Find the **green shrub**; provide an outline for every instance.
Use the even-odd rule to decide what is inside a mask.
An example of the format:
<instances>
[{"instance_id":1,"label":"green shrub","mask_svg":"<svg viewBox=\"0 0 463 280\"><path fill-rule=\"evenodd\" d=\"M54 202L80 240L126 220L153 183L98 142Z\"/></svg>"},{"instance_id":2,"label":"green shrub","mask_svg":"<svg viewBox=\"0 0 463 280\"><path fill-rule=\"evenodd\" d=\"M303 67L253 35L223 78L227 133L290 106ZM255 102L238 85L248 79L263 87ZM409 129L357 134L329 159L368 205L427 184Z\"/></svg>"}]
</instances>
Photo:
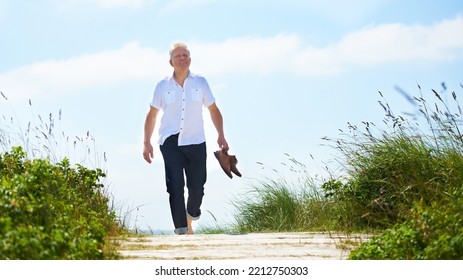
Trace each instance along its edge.
<instances>
[{"instance_id":1,"label":"green shrub","mask_svg":"<svg viewBox=\"0 0 463 280\"><path fill-rule=\"evenodd\" d=\"M349 259L422 259L426 260L459 259L463 259L463 201L461 193L458 197L449 197L447 203L435 203L431 206L425 207L418 205L413 209L411 218L386 230L379 235L375 237L369 242L363 244L351 253Z\"/></svg>"},{"instance_id":2,"label":"green shrub","mask_svg":"<svg viewBox=\"0 0 463 280\"><path fill-rule=\"evenodd\" d=\"M99 169L91 170L79 165L72 167L67 159L55 164L46 159L27 160L26 155L21 147L14 147L11 152L0 155L0 259L99 259L115 257L114 252L105 252L105 245L108 234L117 227L114 214L109 208L108 199L103 192L103 185L99 180L106 175Z\"/></svg>"},{"instance_id":3,"label":"green shrub","mask_svg":"<svg viewBox=\"0 0 463 280\"><path fill-rule=\"evenodd\" d=\"M463 184L463 158L457 150L446 150L440 151L426 144L421 137L410 137L405 135L391 136L378 140L372 143L362 143L361 147L357 146L356 154L350 160L349 177L344 184L338 179L331 180L322 185L326 195L341 203L350 203L357 211L356 215L360 217L359 222L366 226L387 228L389 226L402 221L407 217L409 212L418 201L426 205L438 200L448 192L450 187Z\"/></svg>"}]
</instances>

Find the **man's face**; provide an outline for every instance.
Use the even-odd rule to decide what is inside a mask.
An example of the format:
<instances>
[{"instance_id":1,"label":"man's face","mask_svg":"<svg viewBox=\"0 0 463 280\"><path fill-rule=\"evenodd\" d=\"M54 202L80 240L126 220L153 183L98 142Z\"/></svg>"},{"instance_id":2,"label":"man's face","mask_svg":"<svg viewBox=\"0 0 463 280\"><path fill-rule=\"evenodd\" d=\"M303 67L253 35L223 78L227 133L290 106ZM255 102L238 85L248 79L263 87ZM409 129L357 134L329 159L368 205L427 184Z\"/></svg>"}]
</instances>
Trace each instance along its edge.
<instances>
[{"instance_id":1,"label":"man's face","mask_svg":"<svg viewBox=\"0 0 463 280\"><path fill-rule=\"evenodd\" d=\"M179 48L174 49L172 53L172 58L170 59L170 63L174 68L177 71L181 71L188 70L191 62L191 59L188 50L179 47Z\"/></svg>"}]
</instances>

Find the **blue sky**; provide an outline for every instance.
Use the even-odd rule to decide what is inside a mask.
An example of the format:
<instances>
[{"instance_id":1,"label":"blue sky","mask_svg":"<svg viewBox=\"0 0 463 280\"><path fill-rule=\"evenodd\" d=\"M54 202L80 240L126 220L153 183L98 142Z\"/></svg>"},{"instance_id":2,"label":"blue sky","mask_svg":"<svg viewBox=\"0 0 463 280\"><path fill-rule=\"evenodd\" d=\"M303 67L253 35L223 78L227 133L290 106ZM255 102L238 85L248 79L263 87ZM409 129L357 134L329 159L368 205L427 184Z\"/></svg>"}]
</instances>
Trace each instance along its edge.
<instances>
[{"instance_id":1,"label":"blue sky","mask_svg":"<svg viewBox=\"0 0 463 280\"><path fill-rule=\"evenodd\" d=\"M398 86L413 95L418 95L417 83L426 95L432 88L439 89L442 82L451 90L462 93L463 74L463 2L459 0L433 1L428 0L278 1L236 0L51 0L29 1L0 0L0 89L9 101L0 97L0 115L14 117L23 128L39 114L46 118L51 112L56 120L61 109L59 128L72 138L76 136L84 138L89 130L97 141L91 147L100 157L104 152L109 160L102 164L108 175L108 187L121 211L127 213L131 226L156 230L172 228L164 182L162 159L158 151L153 165L146 164L142 157L143 123L156 82L173 71L168 62L168 49L173 41L184 41L189 45L192 57L191 69L207 78L224 117L226 136L231 147L230 153L236 154L244 177L230 180L222 173L211 152L217 148L216 135L208 118L206 122L209 156L209 175L203 207L203 217L196 226L215 224L212 215L222 223L232 220L233 210L230 201L246 192L254 180L273 176L291 179L293 175L282 163L288 163L288 156L306 164L308 174L319 174L324 164L336 157L336 151L321 145L323 136L336 137L348 122L359 124L363 121L381 122L383 115L378 103L378 91L383 92L389 102L397 111L410 109L409 104L393 87ZM79 158L66 141L58 139L64 156ZM8 121L0 119L2 127L11 126Z\"/></svg>"}]
</instances>

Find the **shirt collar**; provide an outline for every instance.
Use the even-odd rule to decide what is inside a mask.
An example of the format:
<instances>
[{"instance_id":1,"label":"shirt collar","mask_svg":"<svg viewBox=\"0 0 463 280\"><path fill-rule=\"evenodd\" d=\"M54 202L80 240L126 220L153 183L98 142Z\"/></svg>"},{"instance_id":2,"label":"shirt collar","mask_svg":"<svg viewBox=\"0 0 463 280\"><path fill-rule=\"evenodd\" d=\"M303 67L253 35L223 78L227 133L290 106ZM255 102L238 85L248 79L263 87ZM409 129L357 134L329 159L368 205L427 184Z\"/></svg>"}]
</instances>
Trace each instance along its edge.
<instances>
[{"instance_id":1,"label":"shirt collar","mask_svg":"<svg viewBox=\"0 0 463 280\"><path fill-rule=\"evenodd\" d=\"M191 78L194 79L194 74L192 74L190 70L189 70L188 74L187 79ZM170 80L172 80L170 81L174 80L174 73L173 71L169 79Z\"/></svg>"}]
</instances>

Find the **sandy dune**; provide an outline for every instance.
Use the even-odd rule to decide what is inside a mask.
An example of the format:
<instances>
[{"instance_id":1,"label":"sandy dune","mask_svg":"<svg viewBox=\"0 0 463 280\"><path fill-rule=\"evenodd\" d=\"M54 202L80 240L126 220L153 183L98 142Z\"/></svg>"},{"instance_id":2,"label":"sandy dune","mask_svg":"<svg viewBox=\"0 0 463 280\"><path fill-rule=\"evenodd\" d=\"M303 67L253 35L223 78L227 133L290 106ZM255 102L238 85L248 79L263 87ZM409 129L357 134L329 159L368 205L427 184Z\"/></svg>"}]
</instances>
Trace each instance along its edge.
<instances>
[{"instance_id":1,"label":"sandy dune","mask_svg":"<svg viewBox=\"0 0 463 280\"><path fill-rule=\"evenodd\" d=\"M203 259L210 260L237 259L334 259L346 259L351 249L369 238L367 236L318 233L255 233L238 235L216 234L211 234L186 236L162 235L130 238L122 242L120 252L123 257L129 259L185 260Z\"/></svg>"}]
</instances>

